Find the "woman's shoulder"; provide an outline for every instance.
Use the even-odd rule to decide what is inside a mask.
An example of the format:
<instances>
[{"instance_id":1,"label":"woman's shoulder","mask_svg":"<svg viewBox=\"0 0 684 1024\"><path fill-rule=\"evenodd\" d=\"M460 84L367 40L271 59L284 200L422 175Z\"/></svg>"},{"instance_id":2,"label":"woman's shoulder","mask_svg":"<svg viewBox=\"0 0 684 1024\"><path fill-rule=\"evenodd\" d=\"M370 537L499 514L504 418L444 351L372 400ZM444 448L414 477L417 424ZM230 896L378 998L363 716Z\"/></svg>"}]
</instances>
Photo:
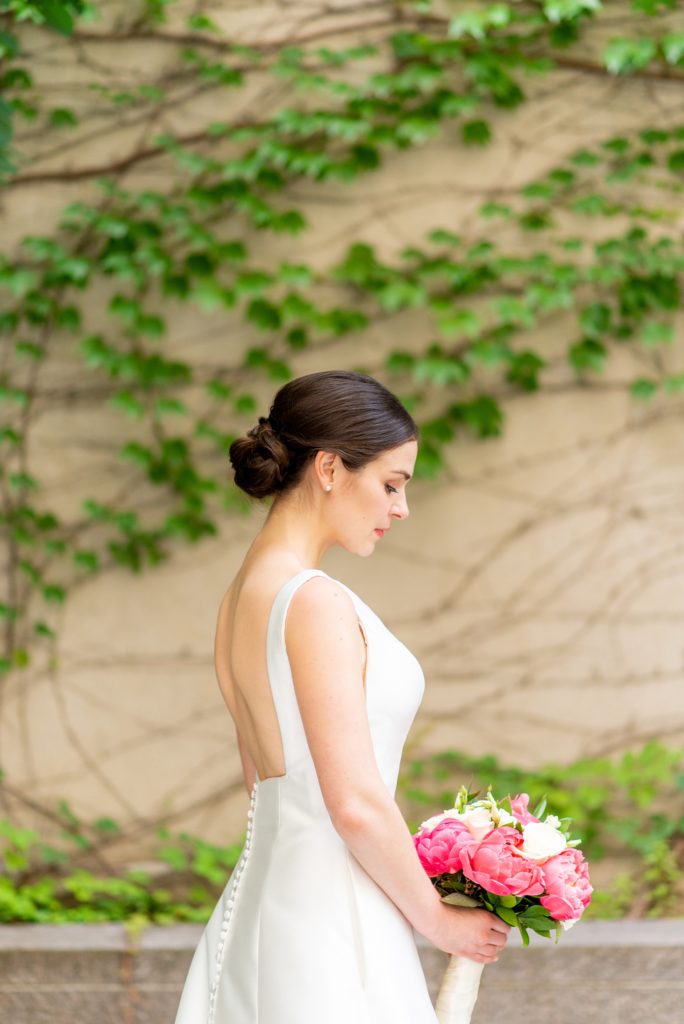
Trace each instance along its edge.
<instances>
[{"instance_id":1,"label":"woman's shoulder","mask_svg":"<svg viewBox=\"0 0 684 1024\"><path fill-rule=\"evenodd\" d=\"M353 593L341 581L321 570L301 570L280 589L285 592L285 626L287 635L308 633L314 630L320 633L343 632L354 631L357 627L357 611Z\"/></svg>"},{"instance_id":2,"label":"woman's shoulder","mask_svg":"<svg viewBox=\"0 0 684 1024\"><path fill-rule=\"evenodd\" d=\"M284 583L282 590L292 588L290 603L296 601L300 606L315 605L320 602L344 598L349 598L349 591L342 582L320 569L302 569Z\"/></svg>"}]
</instances>

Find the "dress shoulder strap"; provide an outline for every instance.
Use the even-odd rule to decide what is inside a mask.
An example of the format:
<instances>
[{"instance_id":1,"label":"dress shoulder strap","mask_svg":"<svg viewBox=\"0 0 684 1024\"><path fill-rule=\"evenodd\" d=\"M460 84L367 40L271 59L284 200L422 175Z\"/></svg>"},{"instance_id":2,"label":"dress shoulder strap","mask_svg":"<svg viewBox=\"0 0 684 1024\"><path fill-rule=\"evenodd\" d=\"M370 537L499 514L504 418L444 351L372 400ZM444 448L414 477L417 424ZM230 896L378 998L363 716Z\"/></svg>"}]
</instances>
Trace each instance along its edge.
<instances>
[{"instance_id":1,"label":"dress shoulder strap","mask_svg":"<svg viewBox=\"0 0 684 1024\"><path fill-rule=\"evenodd\" d=\"M318 569L306 569L299 572L282 586L274 598L269 618L267 642L267 659L270 688L279 724L286 771L289 776L292 769L309 759L308 746L298 706L292 675L285 644L285 621L290 602L297 589L307 580L317 575L324 576L329 575Z\"/></svg>"}]
</instances>

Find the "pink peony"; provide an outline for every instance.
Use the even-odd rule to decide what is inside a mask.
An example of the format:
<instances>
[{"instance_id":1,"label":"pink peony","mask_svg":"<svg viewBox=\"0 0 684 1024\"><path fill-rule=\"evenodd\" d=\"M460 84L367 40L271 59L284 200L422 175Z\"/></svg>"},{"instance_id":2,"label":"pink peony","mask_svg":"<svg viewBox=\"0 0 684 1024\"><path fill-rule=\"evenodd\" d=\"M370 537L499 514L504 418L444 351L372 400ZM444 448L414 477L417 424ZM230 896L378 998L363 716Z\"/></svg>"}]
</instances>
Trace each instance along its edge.
<instances>
[{"instance_id":1,"label":"pink peony","mask_svg":"<svg viewBox=\"0 0 684 1024\"><path fill-rule=\"evenodd\" d=\"M528 809L529 797L528 793L522 793L510 799L511 808L513 816L523 825L532 822L539 822L540 819L531 814Z\"/></svg>"},{"instance_id":2,"label":"pink peony","mask_svg":"<svg viewBox=\"0 0 684 1024\"><path fill-rule=\"evenodd\" d=\"M461 869L460 851L464 843L472 841L472 837L466 825L458 819L445 817L432 828L422 830L412 836L422 866L430 877L449 872L455 872Z\"/></svg>"},{"instance_id":3,"label":"pink peony","mask_svg":"<svg viewBox=\"0 0 684 1024\"><path fill-rule=\"evenodd\" d=\"M588 866L581 853L575 848L569 848L545 861L541 868L545 882L546 894L540 899L541 903L555 920L575 920L579 918L590 901L593 889L589 880Z\"/></svg>"},{"instance_id":4,"label":"pink peony","mask_svg":"<svg viewBox=\"0 0 684 1024\"><path fill-rule=\"evenodd\" d=\"M519 845L521 837L517 829L506 826L493 830L478 843L472 842L464 846L461 852L462 870L465 876L491 893L498 895L540 895L544 890L544 882L540 867L532 861L515 854L515 847Z\"/></svg>"}]
</instances>

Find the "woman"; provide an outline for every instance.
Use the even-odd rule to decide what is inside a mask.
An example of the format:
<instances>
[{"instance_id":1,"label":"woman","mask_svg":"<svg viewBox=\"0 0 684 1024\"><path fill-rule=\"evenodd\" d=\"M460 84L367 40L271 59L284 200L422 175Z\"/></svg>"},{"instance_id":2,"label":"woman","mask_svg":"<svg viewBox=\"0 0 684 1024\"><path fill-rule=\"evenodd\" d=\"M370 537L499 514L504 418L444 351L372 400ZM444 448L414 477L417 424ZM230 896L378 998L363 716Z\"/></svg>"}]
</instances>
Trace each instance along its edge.
<instances>
[{"instance_id":1,"label":"woman","mask_svg":"<svg viewBox=\"0 0 684 1024\"><path fill-rule=\"evenodd\" d=\"M436 1020L417 953L412 927L441 949L485 963L496 960L510 929L493 914L443 904L420 864L394 796L402 748L423 693L424 678L417 660L358 596L316 566L333 544L364 557L372 554L384 533L407 515L406 486L412 475L417 453L417 426L397 398L374 378L350 371L308 373L279 389L268 416L229 448L237 485L255 498L276 497L219 609L214 653L219 686L236 727L246 786L251 795L247 834L241 857L196 949L182 995L175 1024L433 1024Z\"/></svg>"}]
</instances>

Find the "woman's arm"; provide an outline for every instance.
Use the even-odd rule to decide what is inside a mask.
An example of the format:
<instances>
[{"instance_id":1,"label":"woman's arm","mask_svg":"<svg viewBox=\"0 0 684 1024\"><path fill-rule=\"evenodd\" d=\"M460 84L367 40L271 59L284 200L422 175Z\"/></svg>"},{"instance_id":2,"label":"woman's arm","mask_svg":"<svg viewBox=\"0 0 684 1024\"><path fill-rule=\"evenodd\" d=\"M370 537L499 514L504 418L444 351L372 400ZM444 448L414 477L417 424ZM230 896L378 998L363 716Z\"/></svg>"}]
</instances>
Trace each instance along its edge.
<instances>
[{"instance_id":1,"label":"woman's arm","mask_svg":"<svg viewBox=\"0 0 684 1024\"><path fill-rule=\"evenodd\" d=\"M349 595L332 579L315 576L300 586L291 600L285 627L285 637L299 708L326 807L335 828L358 861L416 929L437 946L451 953L460 953L483 963L496 958L510 929L494 915L484 911L452 907L443 903L419 862L408 827L380 775L372 746L359 660L360 637L356 611Z\"/></svg>"}]
</instances>

